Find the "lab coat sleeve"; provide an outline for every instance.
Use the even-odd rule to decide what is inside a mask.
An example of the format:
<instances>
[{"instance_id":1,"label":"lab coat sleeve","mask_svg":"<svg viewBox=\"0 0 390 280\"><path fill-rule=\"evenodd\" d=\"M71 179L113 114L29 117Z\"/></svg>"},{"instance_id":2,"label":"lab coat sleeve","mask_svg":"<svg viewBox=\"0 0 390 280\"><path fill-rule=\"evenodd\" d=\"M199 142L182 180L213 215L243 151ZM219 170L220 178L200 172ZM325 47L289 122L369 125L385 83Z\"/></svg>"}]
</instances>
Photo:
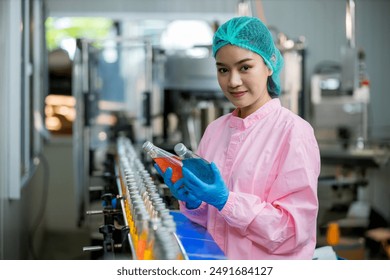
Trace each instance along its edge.
<instances>
[{"instance_id":1,"label":"lab coat sleeve","mask_svg":"<svg viewBox=\"0 0 390 280\"><path fill-rule=\"evenodd\" d=\"M207 226L207 218L208 206L206 203L202 202L202 203L198 208L194 209L190 209L186 208L185 202L180 201L179 204L180 210L183 214L185 216L190 220L206 228Z\"/></svg>"},{"instance_id":2,"label":"lab coat sleeve","mask_svg":"<svg viewBox=\"0 0 390 280\"><path fill-rule=\"evenodd\" d=\"M228 224L236 229L258 246L262 247L272 254L293 254L309 243L312 247L316 234L316 221L318 210L317 187L320 164L318 145L314 137L292 138L284 145L275 179L272 183L268 197L264 200L254 194L231 192L225 206L220 212Z\"/></svg>"}]
</instances>

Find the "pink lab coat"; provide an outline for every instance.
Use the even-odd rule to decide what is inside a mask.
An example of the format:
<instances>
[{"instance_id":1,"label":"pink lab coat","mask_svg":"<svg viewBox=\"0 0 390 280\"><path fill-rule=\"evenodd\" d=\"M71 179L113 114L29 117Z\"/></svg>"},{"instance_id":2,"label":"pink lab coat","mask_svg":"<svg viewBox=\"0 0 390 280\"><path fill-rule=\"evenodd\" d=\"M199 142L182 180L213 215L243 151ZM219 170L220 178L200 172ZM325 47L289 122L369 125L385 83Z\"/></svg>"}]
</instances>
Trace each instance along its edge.
<instances>
[{"instance_id":1,"label":"pink lab coat","mask_svg":"<svg viewBox=\"0 0 390 280\"><path fill-rule=\"evenodd\" d=\"M317 189L318 178L320 171L320 158L319 147L310 124L281 105L280 100L276 98L271 100L245 119L236 116L236 111L218 118L208 126L200 142L197 153L209 161L217 165L230 192L227 202L221 211L203 202L199 208L192 210L187 209L184 203L180 203L181 212L191 220L205 227L229 259L271 260L276 259L312 259L316 243L316 233L318 208Z\"/></svg>"}]
</instances>

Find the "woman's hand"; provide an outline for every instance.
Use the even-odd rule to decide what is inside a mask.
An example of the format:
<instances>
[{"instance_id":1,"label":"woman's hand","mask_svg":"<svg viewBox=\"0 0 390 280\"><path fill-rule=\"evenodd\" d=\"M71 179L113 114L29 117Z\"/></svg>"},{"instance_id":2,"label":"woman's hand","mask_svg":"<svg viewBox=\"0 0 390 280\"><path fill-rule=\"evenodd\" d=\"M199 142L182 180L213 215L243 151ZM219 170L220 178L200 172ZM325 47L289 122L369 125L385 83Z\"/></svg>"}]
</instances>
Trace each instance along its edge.
<instances>
[{"instance_id":1,"label":"woman's hand","mask_svg":"<svg viewBox=\"0 0 390 280\"><path fill-rule=\"evenodd\" d=\"M198 199L216 207L220 211L225 205L227 201L229 195L229 191L225 184L219 171L216 165L212 161L210 170L213 174L215 179L213 183L206 183L199 178L189 169L184 166L183 169L183 182L186 188Z\"/></svg>"},{"instance_id":2,"label":"woman's hand","mask_svg":"<svg viewBox=\"0 0 390 280\"><path fill-rule=\"evenodd\" d=\"M171 179L173 173L172 168L168 167L165 173L161 170L157 164L154 164L154 166L158 172L163 178L165 183L168 187L175 198L182 201L186 203L186 207L189 209L195 209L199 207L202 202L202 201L197 198L189 192L189 190L185 187L183 181L185 180L182 178L180 179L174 183L173 183Z\"/></svg>"}]
</instances>

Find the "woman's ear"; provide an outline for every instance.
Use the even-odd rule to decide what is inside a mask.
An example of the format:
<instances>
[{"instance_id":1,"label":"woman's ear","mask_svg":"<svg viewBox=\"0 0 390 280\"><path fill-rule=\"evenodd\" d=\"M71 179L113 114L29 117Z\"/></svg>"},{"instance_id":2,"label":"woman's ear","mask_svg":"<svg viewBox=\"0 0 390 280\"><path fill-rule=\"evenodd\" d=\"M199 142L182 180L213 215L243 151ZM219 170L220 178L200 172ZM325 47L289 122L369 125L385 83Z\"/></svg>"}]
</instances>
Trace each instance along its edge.
<instances>
[{"instance_id":1,"label":"woman's ear","mask_svg":"<svg viewBox=\"0 0 390 280\"><path fill-rule=\"evenodd\" d=\"M271 76L273 74L273 70L269 68L268 69L268 76Z\"/></svg>"}]
</instances>

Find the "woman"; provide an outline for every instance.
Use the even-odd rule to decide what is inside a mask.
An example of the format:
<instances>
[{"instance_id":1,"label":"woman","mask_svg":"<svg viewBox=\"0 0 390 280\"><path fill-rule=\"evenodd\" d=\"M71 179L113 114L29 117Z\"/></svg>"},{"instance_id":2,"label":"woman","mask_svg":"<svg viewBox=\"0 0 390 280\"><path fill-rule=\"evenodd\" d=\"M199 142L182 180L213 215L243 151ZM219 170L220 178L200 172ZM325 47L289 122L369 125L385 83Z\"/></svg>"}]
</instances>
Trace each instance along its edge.
<instances>
[{"instance_id":1,"label":"woman","mask_svg":"<svg viewBox=\"0 0 390 280\"><path fill-rule=\"evenodd\" d=\"M236 108L233 112L219 118L209 124L200 142L197 154L209 161L216 180L211 184L205 183L183 166L183 179L175 184L170 183L171 169L163 175L164 181L179 200L182 213L191 220L205 227L229 259L312 259L316 243L316 221L318 209L317 190L317 181L320 170L320 158L318 145L312 127L305 120L283 107L277 97L280 93L280 82L279 75L283 65L283 58L274 44L272 36L267 28L259 19L251 17L238 17L230 20L221 26L214 35L213 44L213 52L216 62L219 84L226 97ZM179 188L184 183L185 188Z\"/></svg>"}]
</instances>

